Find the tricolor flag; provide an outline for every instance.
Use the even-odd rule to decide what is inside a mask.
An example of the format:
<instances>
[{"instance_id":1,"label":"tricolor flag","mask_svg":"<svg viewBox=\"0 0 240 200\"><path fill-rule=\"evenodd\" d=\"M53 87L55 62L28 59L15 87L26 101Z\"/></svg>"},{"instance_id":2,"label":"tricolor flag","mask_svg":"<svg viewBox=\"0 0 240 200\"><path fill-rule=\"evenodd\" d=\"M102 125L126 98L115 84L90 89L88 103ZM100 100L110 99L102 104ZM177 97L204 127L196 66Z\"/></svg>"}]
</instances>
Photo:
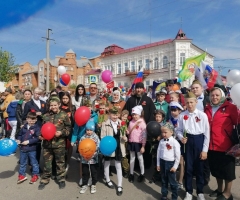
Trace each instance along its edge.
<instances>
[{"instance_id":1,"label":"tricolor flag","mask_svg":"<svg viewBox=\"0 0 240 200\"><path fill-rule=\"evenodd\" d=\"M134 80L130 89L127 94L127 96L129 96L134 88L136 83L142 82L143 80L143 68L141 68L139 72L137 74Z\"/></svg>"}]
</instances>

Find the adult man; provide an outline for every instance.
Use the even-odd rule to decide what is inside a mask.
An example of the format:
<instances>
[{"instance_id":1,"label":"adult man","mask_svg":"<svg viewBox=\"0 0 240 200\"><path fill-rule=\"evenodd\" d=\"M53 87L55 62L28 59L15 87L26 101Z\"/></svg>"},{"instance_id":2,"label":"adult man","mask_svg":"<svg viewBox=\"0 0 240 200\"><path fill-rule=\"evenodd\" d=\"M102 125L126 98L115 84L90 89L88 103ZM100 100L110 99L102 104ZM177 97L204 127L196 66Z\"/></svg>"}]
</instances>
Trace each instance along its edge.
<instances>
[{"instance_id":1,"label":"adult man","mask_svg":"<svg viewBox=\"0 0 240 200\"><path fill-rule=\"evenodd\" d=\"M5 93L4 93L6 97L1 107L1 111L3 111L3 116L5 131L6 135L4 136L7 138L11 137L10 136L11 131L9 130L8 129L9 125L8 124L8 117L7 108L11 101L15 99L15 98L12 94L12 90L9 86L7 89L6 87Z\"/></svg>"},{"instance_id":2,"label":"adult man","mask_svg":"<svg viewBox=\"0 0 240 200\"><path fill-rule=\"evenodd\" d=\"M90 91L89 99L92 105L94 111L96 111L98 108L98 102L100 99L99 94L98 96L98 91L97 84L95 83L91 83L89 87L89 93Z\"/></svg>"},{"instance_id":3,"label":"adult man","mask_svg":"<svg viewBox=\"0 0 240 200\"><path fill-rule=\"evenodd\" d=\"M166 83L166 87L167 93L165 99L166 102L169 103L170 103L170 94L173 90L174 82L173 80L167 80ZM184 108L185 104L184 98L183 94L182 95L180 92L179 97L180 102L179 102Z\"/></svg>"}]
</instances>

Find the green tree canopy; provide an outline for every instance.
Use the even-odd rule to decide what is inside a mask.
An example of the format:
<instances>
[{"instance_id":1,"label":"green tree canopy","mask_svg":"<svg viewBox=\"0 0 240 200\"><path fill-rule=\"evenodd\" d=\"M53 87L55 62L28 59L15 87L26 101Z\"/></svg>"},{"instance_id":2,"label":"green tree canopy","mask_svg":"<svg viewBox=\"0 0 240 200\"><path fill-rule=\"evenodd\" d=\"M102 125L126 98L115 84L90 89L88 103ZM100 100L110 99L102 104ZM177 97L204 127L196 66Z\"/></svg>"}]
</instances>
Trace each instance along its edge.
<instances>
[{"instance_id":1,"label":"green tree canopy","mask_svg":"<svg viewBox=\"0 0 240 200\"><path fill-rule=\"evenodd\" d=\"M3 82L7 82L12 81L15 74L19 68L18 66L14 66L14 56L10 53L6 51L3 51L1 47L0 49L0 81Z\"/></svg>"}]
</instances>

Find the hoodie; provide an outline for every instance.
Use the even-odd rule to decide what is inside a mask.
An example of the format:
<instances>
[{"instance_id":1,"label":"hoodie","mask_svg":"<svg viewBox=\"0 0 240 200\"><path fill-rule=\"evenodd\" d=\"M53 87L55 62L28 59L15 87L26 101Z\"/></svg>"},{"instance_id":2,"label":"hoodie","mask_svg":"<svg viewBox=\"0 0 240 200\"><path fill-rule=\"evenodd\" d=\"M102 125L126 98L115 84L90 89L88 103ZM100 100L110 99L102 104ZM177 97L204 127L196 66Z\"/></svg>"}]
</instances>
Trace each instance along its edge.
<instances>
[{"instance_id":1,"label":"hoodie","mask_svg":"<svg viewBox=\"0 0 240 200\"><path fill-rule=\"evenodd\" d=\"M16 111L17 105L19 101L20 100L13 100L8 106L7 108L8 118L9 121L17 121L16 116Z\"/></svg>"}]
</instances>

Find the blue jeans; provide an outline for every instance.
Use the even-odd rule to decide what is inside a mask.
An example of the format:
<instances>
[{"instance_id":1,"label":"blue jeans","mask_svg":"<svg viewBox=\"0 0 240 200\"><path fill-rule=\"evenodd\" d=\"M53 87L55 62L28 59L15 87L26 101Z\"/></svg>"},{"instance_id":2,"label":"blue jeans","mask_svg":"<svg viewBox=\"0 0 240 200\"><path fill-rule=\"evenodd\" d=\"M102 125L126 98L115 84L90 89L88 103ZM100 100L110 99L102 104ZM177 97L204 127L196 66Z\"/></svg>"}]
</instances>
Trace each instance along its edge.
<instances>
[{"instance_id":1,"label":"blue jeans","mask_svg":"<svg viewBox=\"0 0 240 200\"><path fill-rule=\"evenodd\" d=\"M26 169L28 162L28 158L29 158L31 166L32 166L32 174L35 175L39 175L39 165L36 158L36 151L30 151L28 152L20 151L20 163L19 174L25 176Z\"/></svg>"},{"instance_id":2,"label":"blue jeans","mask_svg":"<svg viewBox=\"0 0 240 200\"><path fill-rule=\"evenodd\" d=\"M170 170L173 166L175 161L166 161L162 159L160 159L160 167L162 183L162 190L161 188L162 197L167 197L168 193L168 183L169 183L171 188L172 194L172 200L177 200L178 196L178 184L176 180L176 173L174 172L170 172Z\"/></svg>"}]
</instances>

